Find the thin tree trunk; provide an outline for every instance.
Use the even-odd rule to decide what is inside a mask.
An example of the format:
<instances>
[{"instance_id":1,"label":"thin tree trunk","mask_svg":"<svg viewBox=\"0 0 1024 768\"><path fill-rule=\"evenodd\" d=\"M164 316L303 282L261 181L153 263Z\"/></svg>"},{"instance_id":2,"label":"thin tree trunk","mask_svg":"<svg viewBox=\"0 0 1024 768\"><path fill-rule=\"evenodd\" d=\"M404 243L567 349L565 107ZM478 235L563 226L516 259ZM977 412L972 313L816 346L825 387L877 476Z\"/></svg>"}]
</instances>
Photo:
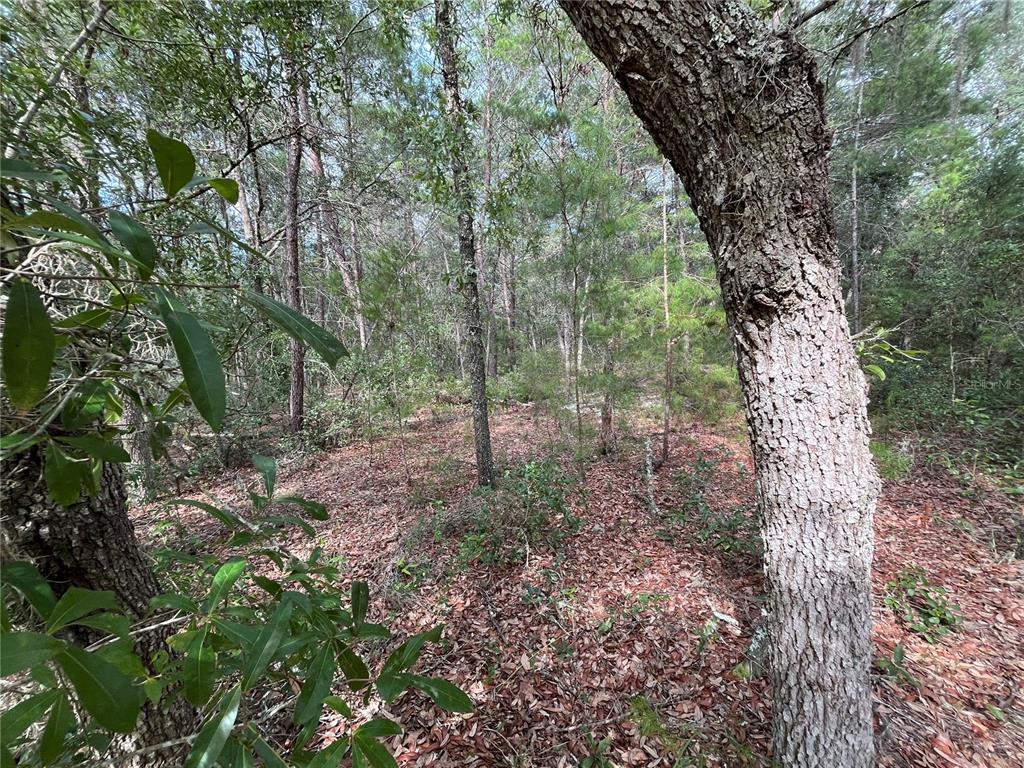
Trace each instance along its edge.
<instances>
[{"instance_id":1,"label":"thin tree trunk","mask_svg":"<svg viewBox=\"0 0 1024 768\"><path fill-rule=\"evenodd\" d=\"M858 185L860 135L863 110L863 68L869 34L865 34L854 44L853 65L853 75L856 85L856 112L853 130L854 136L851 177L851 299L852 331L857 334L861 328L861 286L860 263L860 219Z\"/></svg>"},{"instance_id":2,"label":"thin tree trunk","mask_svg":"<svg viewBox=\"0 0 1024 768\"><path fill-rule=\"evenodd\" d=\"M294 60L288 55L284 60L287 94L287 118L290 134L287 142L284 199L284 237L288 300L291 307L297 311L302 311L299 247L298 214L298 189L302 150L298 100L298 82L299 74ZM289 401L289 425L292 433L299 433L303 429L305 382L304 359L304 346L294 338L291 343L291 381Z\"/></svg>"},{"instance_id":3,"label":"thin tree trunk","mask_svg":"<svg viewBox=\"0 0 1024 768\"><path fill-rule=\"evenodd\" d=\"M328 185L323 163L318 131L320 123L319 116L314 114L310 107L308 93L303 85L299 84L298 93L300 116L307 128L307 145L310 169L317 186L318 206L321 221L347 296L351 304L361 351L366 349L367 331L357 270L354 260L358 244L358 230L350 229L350 250L347 254L337 215L328 195Z\"/></svg>"},{"instance_id":4,"label":"thin tree trunk","mask_svg":"<svg viewBox=\"0 0 1024 768\"><path fill-rule=\"evenodd\" d=\"M348 185L349 203L349 256L347 260L350 272L349 282L346 286L351 295L361 350L366 351L369 341L369 334L365 318L361 290L363 272L358 223L357 188L355 162L355 132L353 111L354 87L350 60L346 59L345 68L346 83L345 96L345 105L346 127L345 148L346 180Z\"/></svg>"},{"instance_id":5,"label":"thin tree trunk","mask_svg":"<svg viewBox=\"0 0 1024 768\"><path fill-rule=\"evenodd\" d=\"M613 427L614 393L612 377L614 373L614 353L613 344L610 340L605 346L602 364L602 373L604 381L604 394L600 414L600 454L607 455L613 452Z\"/></svg>"},{"instance_id":6,"label":"thin tree trunk","mask_svg":"<svg viewBox=\"0 0 1024 768\"><path fill-rule=\"evenodd\" d=\"M459 249L462 268L465 320L468 336L467 354L471 379L474 435L478 480L481 485L494 485L495 476L490 436L486 387L486 368L473 228L473 206L466 159L469 149L469 138L466 113L459 89L458 62L455 45L456 16L450 0L436 0L435 7L438 52L441 63L444 92L444 108L452 140L450 155L452 170L452 185L457 208Z\"/></svg>"},{"instance_id":7,"label":"thin tree trunk","mask_svg":"<svg viewBox=\"0 0 1024 768\"><path fill-rule=\"evenodd\" d=\"M671 324L669 294L669 247L668 224L669 172L667 165L664 161L662 165L663 183L662 226L662 294L666 343L664 380L662 448L659 466L668 462L670 437L672 386L673 380L673 353L674 341L671 334Z\"/></svg>"},{"instance_id":8,"label":"thin tree trunk","mask_svg":"<svg viewBox=\"0 0 1024 768\"><path fill-rule=\"evenodd\" d=\"M867 388L855 356L843 307L828 191L829 132L826 127L823 90L811 54L790 34L774 34L746 4L733 0L664 0L652 2L559 0L590 48L610 69L653 138L683 180L713 254L735 349L755 462L757 502L762 521L772 660L774 761L786 767L866 768L874 763L870 686L872 521L879 482L868 451Z\"/></svg>"}]
</instances>

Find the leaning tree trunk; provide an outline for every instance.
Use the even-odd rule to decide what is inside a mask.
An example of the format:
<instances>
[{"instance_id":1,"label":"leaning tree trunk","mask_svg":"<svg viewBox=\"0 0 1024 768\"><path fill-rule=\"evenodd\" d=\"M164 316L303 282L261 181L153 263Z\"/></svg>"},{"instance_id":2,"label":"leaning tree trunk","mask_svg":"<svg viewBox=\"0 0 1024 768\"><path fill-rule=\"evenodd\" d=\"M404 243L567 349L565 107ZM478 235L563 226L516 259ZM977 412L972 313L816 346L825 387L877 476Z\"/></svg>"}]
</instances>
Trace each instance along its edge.
<instances>
[{"instance_id":1,"label":"leaning tree trunk","mask_svg":"<svg viewBox=\"0 0 1024 768\"><path fill-rule=\"evenodd\" d=\"M714 257L735 349L756 467L756 495L761 515L770 608L775 760L783 766L846 768L873 764L870 678L870 585L872 525L878 482L868 449L867 392L844 318L828 191L829 132L826 127L823 92L811 54L787 30L773 34L746 4L733 0L559 0L590 48L613 73L653 138L683 180Z\"/></svg>"},{"instance_id":2,"label":"leaning tree trunk","mask_svg":"<svg viewBox=\"0 0 1024 768\"><path fill-rule=\"evenodd\" d=\"M123 609L136 620L147 614L151 599L160 593L160 586L139 543L127 513L127 495L120 466L105 463L95 497L86 496L65 508L49 499L43 479L43 453L37 446L1 462L0 469L0 505L2 509L4 558L32 560L58 597L71 587L112 591ZM132 752L141 747L158 744L192 733L197 725L197 712L181 698L155 706L147 700L134 735L119 737L114 749L120 752ZM135 649L147 666L154 653L167 650L166 640L176 628L170 626L138 635ZM168 766L180 764L184 755L173 749L146 756L145 766ZM70 632L68 639L84 645L98 639L94 634Z\"/></svg>"},{"instance_id":3,"label":"leaning tree trunk","mask_svg":"<svg viewBox=\"0 0 1024 768\"><path fill-rule=\"evenodd\" d=\"M473 228L473 206L466 158L469 146L469 136L466 125L467 117L459 89L458 62L454 41L455 31L455 12L448 0L436 0L435 9L438 51L441 61L444 92L444 106L452 141L450 152L454 198L457 206L458 234L463 286L465 321L468 334L468 359L472 390L474 438L478 479L481 485L494 485L495 477L490 437L486 385L486 368Z\"/></svg>"}]
</instances>

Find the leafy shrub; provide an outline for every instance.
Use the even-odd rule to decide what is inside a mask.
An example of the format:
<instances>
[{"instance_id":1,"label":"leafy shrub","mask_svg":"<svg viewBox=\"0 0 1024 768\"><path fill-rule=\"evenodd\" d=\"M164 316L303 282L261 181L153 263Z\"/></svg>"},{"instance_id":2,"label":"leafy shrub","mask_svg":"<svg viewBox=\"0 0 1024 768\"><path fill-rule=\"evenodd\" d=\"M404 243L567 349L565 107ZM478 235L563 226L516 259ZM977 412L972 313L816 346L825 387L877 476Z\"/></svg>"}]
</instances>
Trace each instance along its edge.
<instances>
[{"instance_id":1,"label":"leafy shrub","mask_svg":"<svg viewBox=\"0 0 1024 768\"><path fill-rule=\"evenodd\" d=\"M909 473L912 463L912 459L896 449L881 441L871 440L869 446L879 473L885 480L898 481L904 479Z\"/></svg>"},{"instance_id":2,"label":"leafy shrub","mask_svg":"<svg viewBox=\"0 0 1024 768\"><path fill-rule=\"evenodd\" d=\"M933 643L962 623L962 617L959 606L950 601L944 588L932 585L923 569L914 566L903 569L893 580L886 583L884 603L902 618L910 630L921 635L926 641Z\"/></svg>"},{"instance_id":3,"label":"leafy shrub","mask_svg":"<svg viewBox=\"0 0 1024 768\"><path fill-rule=\"evenodd\" d=\"M369 622L369 588L365 582L354 582L347 596L338 589L339 572L318 547L301 559L276 543L273 533L294 525L311 534L306 518L326 519L323 506L299 497L274 495L276 464L257 456L264 493L252 493L253 516L195 501L186 502L210 513L233 532L228 547L256 546L251 557L197 558L180 552L177 560L197 564L192 591L161 594L152 601L153 612L140 627L117 603L113 593L71 587L58 599L32 563L11 561L3 568L4 603L17 591L38 617L32 631L15 631L4 613L2 675L20 675L33 691L3 714L3 748L12 765L76 764L104 757L115 735L136 733L146 700L153 706L145 711L168 711L183 699L203 720L198 730L160 748L191 744L185 768L223 764L251 764L257 754L263 765L285 765L269 742L267 701L278 701L297 731L289 758L310 765L337 765L350 749L356 765L395 766L377 739L400 733L399 725L381 717L357 727L350 736L314 753L307 751L325 706L348 718L354 717L345 696L332 693L339 673L347 691L367 699L372 692L389 703L408 689L420 690L442 708L463 713L473 710L469 698L451 683L410 672L426 643L440 641L441 626L407 639L392 652L374 676L361 655L361 647L376 647L391 636L385 625ZM85 648L66 639L74 629L87 629L106 638ZM45 719L45 728L32 728Z\"/></svg>"},{"instance_id":4,"label":"leafy shrub","mask_svg":"<svg viewBox=\"0 0 1024 768\"><path fill-rule=\"evenodd\" d=\"M505 471L498 489L481 489L477 498L481 506L472 521L471 529L462 538L459 545L460 557L464 563L479 561L486 565L521 561L525 556L526 548L542 546L557 550L566 536L577 532L582 522L571 514L565 498L571 482L554 460L546 459L529 462L514 470Z\"/></svg>"}]
</instances>

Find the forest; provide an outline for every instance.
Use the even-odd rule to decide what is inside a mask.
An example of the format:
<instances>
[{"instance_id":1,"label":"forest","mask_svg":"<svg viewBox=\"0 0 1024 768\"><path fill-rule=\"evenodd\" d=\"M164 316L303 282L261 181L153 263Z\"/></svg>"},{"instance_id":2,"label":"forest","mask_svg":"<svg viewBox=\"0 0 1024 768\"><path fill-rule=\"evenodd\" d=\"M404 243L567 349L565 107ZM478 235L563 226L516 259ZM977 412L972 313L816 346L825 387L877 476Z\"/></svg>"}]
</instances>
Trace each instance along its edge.
<instances>
[{"instance_id":1,"label":"forest","mask_svg":"<svg viewBox=\"0 0 1024 768\"><path fill-rule=\"evenodd\" d=\"M2 372L0 454L0 766L247 768L558 767L1011 768L1024 762L1024 4L1015 0L10 0L0 5L0 289Z\"/></svg>"}]
</instances>

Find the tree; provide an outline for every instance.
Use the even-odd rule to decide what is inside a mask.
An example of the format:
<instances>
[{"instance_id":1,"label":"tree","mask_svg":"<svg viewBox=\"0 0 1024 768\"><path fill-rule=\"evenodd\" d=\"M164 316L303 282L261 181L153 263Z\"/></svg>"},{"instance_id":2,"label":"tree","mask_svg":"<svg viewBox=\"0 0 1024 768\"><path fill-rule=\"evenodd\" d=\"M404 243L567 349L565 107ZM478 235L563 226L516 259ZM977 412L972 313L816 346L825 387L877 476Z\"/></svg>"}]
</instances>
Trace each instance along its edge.
<instances>
[{"instance_id":1,"label":"tree","mask_svg":"<svg viewBox=\"0 0 1024 768\"><path fill-rule=\"evenodd\" d=\"M490 436L486 387L486 366L473 229L473 205L468 173L467 156L470 148L466 109L460 94L457 56L455 48L456 16L449 0L437 0L435 7L438 55L441 60L445 116L449 133L452 191L456 208L461 272L460 278L464 301L464 318L468 337L467 346L473 414L474 439L478 480L481 485L494 485L495 475Z\"/></svg>"},{"instance_id":2,"label":"tree","mask_svg":"<svg viewBox=\"0 0 1024 768\"><path fill-rule=\"evenodd\" d=\"M683 181L714 257L735 349L755 463L769 597L775 759L787 766L867 766L873 763L870 681L870 581L873 515L879 483L868 450L867 389L853 349L843 308L828 192L829 132L815 63L790 26L775 32L742 2L666 0L644 4L613 0L597 4L576 0L559 1L592 51L614 75L656 143Z\"/></svg>"},{"instance_id":3,"label":"tree","mask_svg":"<svg viewBox=\"0 0 1024 768\"><path fill-rule=\"evenodd\" d=\"M299 182L302 154L302 138L299 111L299 72L292 54L284 57L284 65L287 93L287 126L289 133L287 141L284 187L284 210L283 219L288 302L296 312L302 312L301 279L300 275L298 209ZM304 421L305 367L304 346L297 340L293 339L291 345L291 383L289 401L289 419L291 432L297 433L302 430Z\"/></svg>"}]
</instances>

